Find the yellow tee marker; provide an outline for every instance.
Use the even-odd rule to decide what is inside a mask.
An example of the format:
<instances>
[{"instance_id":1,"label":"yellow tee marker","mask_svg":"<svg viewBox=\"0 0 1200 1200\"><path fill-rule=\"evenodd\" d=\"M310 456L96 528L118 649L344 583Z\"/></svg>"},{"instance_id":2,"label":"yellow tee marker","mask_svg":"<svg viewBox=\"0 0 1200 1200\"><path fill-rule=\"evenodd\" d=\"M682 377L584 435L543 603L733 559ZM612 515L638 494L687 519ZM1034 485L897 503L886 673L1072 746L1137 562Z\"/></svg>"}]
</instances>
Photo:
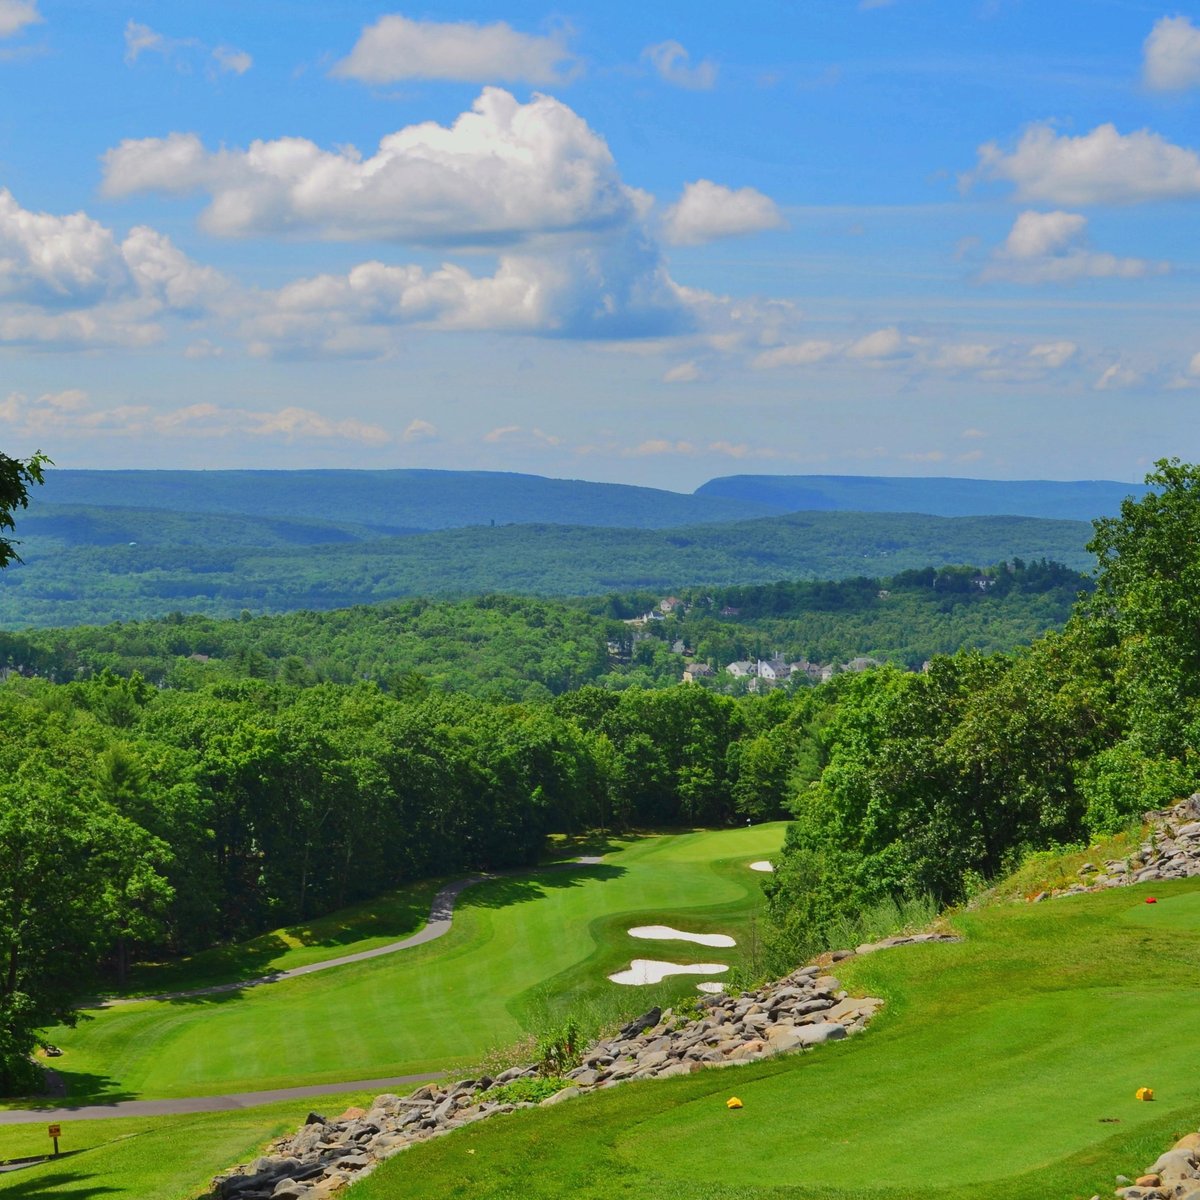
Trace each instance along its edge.
<instances>
[{"instance_id":1,"label":"yellow tee marker","mask_svg":"<svg viewBox=\"0 0 1200 1200\"><path fill-rule=\"evenodd\" d=\"M725 1102L728 1109L740 1109L744 1107L742 1101L735 1096L730 1098Z\"/></svg>"},{"instance_id":2,"label":"yellow tee marker","mask_svg":"<svg viewBox=\"0 0 1200 1200\"><path fill-rule=\"evenodd\" d=\"M1144 1087L1138 1089L1135 1094L1135 1098L1140 1101L1152 1101L1154 1097L1153 1089Z\"/></svg>"}]
</instances>

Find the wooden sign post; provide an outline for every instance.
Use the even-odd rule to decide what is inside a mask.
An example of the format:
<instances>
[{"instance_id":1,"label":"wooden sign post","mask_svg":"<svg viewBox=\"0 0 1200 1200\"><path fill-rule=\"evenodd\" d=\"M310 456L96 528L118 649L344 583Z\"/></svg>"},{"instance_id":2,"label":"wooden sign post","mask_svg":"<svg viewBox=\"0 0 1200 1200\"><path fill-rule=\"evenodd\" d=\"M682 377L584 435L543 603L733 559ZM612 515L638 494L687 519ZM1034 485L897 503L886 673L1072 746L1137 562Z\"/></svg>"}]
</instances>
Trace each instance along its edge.
<instances>
[{"instance_id":1,"label":"wooden sign post","mask_svg":"<svg viewBox=\"0 0 1200 1200\"><path fill-rule=\"evenodd\" d=\"M59 1157L59 1147L58 1142L61 1135L61 1126L58 1124L52 1124L48 1126L48 1136L53 1139L54 1147L54 1156Z\"/></svg>"}]
</instances>

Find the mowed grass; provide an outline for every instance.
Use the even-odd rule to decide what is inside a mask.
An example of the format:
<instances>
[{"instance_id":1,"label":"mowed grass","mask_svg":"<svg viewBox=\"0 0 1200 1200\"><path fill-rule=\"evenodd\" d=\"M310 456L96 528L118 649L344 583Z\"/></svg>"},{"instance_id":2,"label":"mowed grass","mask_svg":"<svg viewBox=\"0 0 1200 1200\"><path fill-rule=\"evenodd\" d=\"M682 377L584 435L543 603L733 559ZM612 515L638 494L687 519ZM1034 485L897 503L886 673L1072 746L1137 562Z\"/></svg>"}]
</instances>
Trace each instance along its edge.
<instances>
[{"instance_id":1,"label":"mowed grass","mask_svg":"<svg viewBox=\"0 0 1200 1200\"><path fill-rule=\"evenodd\" d=\"M1200 1124L1200 988L1200 884L1182 881L1025 905L1002 905L956 918L966 942L898 948L843 965L840 977L853 992L884 995L889 1004L865 1035L789 1058L664 1081L626 1085L562 1104L481 1123L397 1157L355 1190L358 1200L402 1200L427 1196L488 1200L654 1196L658 1200L732 1200L789 1197L806 1200L908 1200L916 1195L951 1200L1040 1200L1110 1194L1117 1172L1134 1177L1176 1137ZM1142 1085L1155 1088L1155 1103L1139 1103L1133 1094ZM724 1106L731 1094L745 1102L738 1112Z\"/></svg>"},{"instance_id":2,"label":"mowed grass","mask_svg":"<svg viewBox=\"0 0 1200 1200\"><path fill-rule=\"evenodd\" d=\"M54 1197L65 1200L190 1200L207 1192L212 1176L224 1167L250 1159L269 1139L293 1132L310 1107L332 1118L351 1106L370 1102L370 1094L351 1092L268 1105L240 1111L173 1117L153 1117L91 1121L62 1121L61 1158L0 1175L0 1194L8 1200ZM32 1125L0 1126L0 1162L49 1152L51 1145L43 1122Z\"/></svg>"},{"instance_id":3,"label":"mowed grass","mask_svg":"<svg viewBox=\"0 0 1200 1200\"><path fill-rule=\"evenodd\" d=\"M432 898L448 879L420 881L382 896L305 923L273 930L247 941L217 947L174 962L139 964L133 969L123 995L143 995L198 988L236 982L382 946L415 934L427 924Z\"/></svg>"},{"instance_id":4,"label":"mowed grass","mask_svg":"<svg viewBox=\"0 0 1200 1200\"><path fill-rule=\"evenodd\" d=\"M434 1071L467 1065L495 1046L505 1045L578 1001L643 1008L657 1000L694 992L695 977L648 988L621 989L604 978L636 957L657 957L676 962L737 962L738 952L631 939L626 932L632 924L667 923L703 932L731 932L742 944L754 938L753 922L762 909L761 877L746 864L776 852L783 839L782 823L735 830L643 837L612 853L602 865L574 867L482 884L460 895L451 932L435 942L390 956L256 989L174 1001L146 1001L95 1011L74 1030L52 1029L47 1036L65 1051L54 1064L67 1081L72 1101L210 1095Z\"/></svg>"}]
</instances>

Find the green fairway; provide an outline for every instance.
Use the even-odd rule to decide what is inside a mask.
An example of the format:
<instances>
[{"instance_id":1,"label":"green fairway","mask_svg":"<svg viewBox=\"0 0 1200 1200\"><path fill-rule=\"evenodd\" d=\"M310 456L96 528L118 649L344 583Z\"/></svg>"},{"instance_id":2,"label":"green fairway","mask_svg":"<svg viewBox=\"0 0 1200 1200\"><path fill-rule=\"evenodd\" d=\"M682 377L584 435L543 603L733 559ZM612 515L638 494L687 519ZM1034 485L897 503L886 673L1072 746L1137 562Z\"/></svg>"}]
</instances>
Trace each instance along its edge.
<instances>
[{"instance_id":1,"label":"green fairway","mask_svg":"<svg viewBox=\"0 0 1200 1200\"><path fill-rule=\"evenodd\" d=\"M287 1101L240 1111L172 1117L150 1117L89 1121L62 1120L61 1159L0 1175L0 1193L8 1200L30 1200L47 1196L70 1200L189 1200L203 1194L220 1168L253 1157L267 1140L293 1131L304 1113L297 1110L301 1103L334 1117L351 1105L370 1102L367 1093L334 1093L303 1102ZM45 1122L35 1124L0 1127L0 1161L47 1153L50 1148Z\"/></svg>"},{"instance_id":2,"label":"green fairway","mask_svg":"<svg viewBox=\"0 0 1200 1200\"><path fill-rule=\"evenodd\" d=\"M665 997L694 992L694 977L647 988L621 989L604 978L636 957L736 963L739 952L634 940L625 932L631 924L667 923L702 932L730 932L743 944L753 939L752 921L762 906L761 879L747 864L776 852L782 840L782 823L745 829L636 838L606 857L604 863L499 880L469 889L459 897L452 931L437 941L393 955L269 986L177 1001L145 1001L94 1012L74 1030L54 1029L47 1035L66 1052L55 1064L68 1083L72 1100L173 1097L237 1092L447 1069L472 1062L491 1047L510 1043L551 1013L579 1000L643 1007Z\"/></svg>"},{"instance_id":3,"label":"green fairway","mask_svg":"<svg viewBox=\"0 0 1200 1200\"><path fill-rule=\"evenodd\" d=\"M903 947L844 964L840 976L853 991L887 996L888 1006L865 1035L802 1055L746 1067L618 1088L550 1109L483 1123L389 1163L361 1187L362 1200L398 1200L433 1195L486 1200L653 1195L660 1200L732 1200L741 1197L907 1200L917 1194L953 1200L1038 1200L1110 1192L1115 1173L1135 1175L1176 1137L1200 1123L1200 993L1194 986L1200 955L1200 882L1155 884L1158 905L1145 905L1146 886L1032 905L1002 905L958 918L966 942ZM1138 1103L1133 1094L1141 1085L1155 1088L1155 1103ZM723 1102L734 1093L746 1107L731 1113Z\"/></svg>"},{"instance_id":4,"label":"green fairway","mask_svg":"<svg viewBox=\"0 0 1200 1200\"><path fill-rule=\"evenodd\" d=\"M426 924L433 895L448 879L421 881L395 891L304 924L274 930L247 941L214 948L176 962L157 964L140 964L132 970L125 995L140 995L191 989L240 981L374 948L408 937Z\"/></svg>"}]
</instances>

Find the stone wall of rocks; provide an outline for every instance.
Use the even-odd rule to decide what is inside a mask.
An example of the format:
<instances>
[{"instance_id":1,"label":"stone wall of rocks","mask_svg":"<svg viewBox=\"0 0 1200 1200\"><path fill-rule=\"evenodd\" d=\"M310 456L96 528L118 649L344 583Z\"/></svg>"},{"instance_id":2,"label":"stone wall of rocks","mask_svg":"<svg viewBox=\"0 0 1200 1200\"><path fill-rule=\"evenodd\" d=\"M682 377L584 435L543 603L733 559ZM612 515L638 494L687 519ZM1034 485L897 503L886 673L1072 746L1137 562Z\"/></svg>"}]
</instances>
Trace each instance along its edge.
<instances>
[{"instance_id":1,"label":"stone wall of rocks","mask_svg":"<svg viewBox=\"0 0 1200 1200\"><path fill-rule=\"evenodd\" d=\"M862 1030L883 1002L876 998L852 998L827 971L830 962L912 941L948 940L944 934L922 934L835 952L758 991L704 997L698 1001L700 1016L688 1018L655 1008L611 1037L594 1044L582 1055L581 1065L567 1074L569 1085L541 1102L544 1107L632 1080L673 1077L704 1069L745 1063L843 1038ZM515 1067L497 1076L424 1086L407 1096L377 1096L369 1110L351 1109L332 1121L313 1113L297 1134L274 1143L267 1154L214 1179L212 1194L226 1200L320 1200L342 1189L403 1149L480 1120L534 1105L496 1102L487 1098L496 1086L539 1075L535 1065Z\"/></svg>"},{"instance_id":2,"label":"stone wall of rocks","mask_svg":"<svg viewBox=\"0 0 1200 1200\"><path fill-rule=\"evenodd\" d=\"M1065 888L1039 893L1030 899L1035 902L1063 895L1072 895L1141 883L1200 876L1200 792L1172 807L1145 813L1145 819L1149 827L1149 836L1129 858L1122 860L1109 860L1101 864L1087 862L1080 869L1080 882Z\"/></svg>"},{"instance_id":3,"label":"stone wall of rocks","mask_svg":"<svg viewBox=\"0 0 1200 1200\"><path fill-rule=\"evenodd\" d=\"M1118 1187L1114 1195L1124 1200L1200 1200L1200 1133L1191 1133L1186 1135L1154 1162L1143 1175L1131 1180L1124 1176L1117 1176ZM1098 1195L1091 1200L1101 1200Z\"/></svg>"}]
</instances>

